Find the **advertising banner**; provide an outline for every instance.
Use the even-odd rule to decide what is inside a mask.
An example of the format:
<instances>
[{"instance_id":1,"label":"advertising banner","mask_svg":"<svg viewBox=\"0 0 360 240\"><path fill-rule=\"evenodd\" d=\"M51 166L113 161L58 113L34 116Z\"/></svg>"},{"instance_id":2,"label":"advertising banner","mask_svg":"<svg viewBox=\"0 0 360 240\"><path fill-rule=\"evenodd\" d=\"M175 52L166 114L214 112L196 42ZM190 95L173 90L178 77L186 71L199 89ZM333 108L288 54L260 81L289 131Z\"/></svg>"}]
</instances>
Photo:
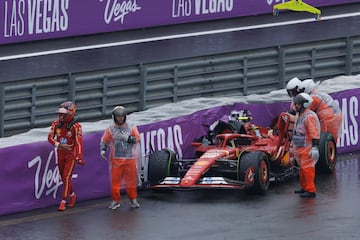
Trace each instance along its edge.
<instances>
[{"instance_id":1,"label":"advertising banner","mask_svg":"<svg viewBox=\"0 0 360 240\"><path fill-rule=\"evenodd\" d=\"M46 141L0 149L0 161L3 166L0 169L0 190L4 192L0 196L0 200L3 204L0 208L0 215L8 213L25 211L26 210L35 209L59 203L61 196L62 184L57 166L57 158L55 149ZM109 195L109 184L108 163L100 158L98 151L99 141L102 133L94 133L84 136L84 159L86 162L85 166L76 165L72 178L74 188L78 196L79 200L92 199ZM47 135L43 137L47 140Z\"/></svg>"},{"instance_id":2,"label":"advertising banner","mask_svg":"<svg viewBox=\"0 0 360 240\"><path fill-rule=\"evenodd\" d=\"M1 193L0 198L0 215L10 213L23 211L50 206L54 205L54 211L60 200L62 183L56 166L57 158L55 150L46 140L48 136L44 136L44 141L37 142L4 148L0 148L0 179L1 183L0 188ZM252 113L254 125L269 126L273 119L280 113L289 109L290 102L279 102L268 104L261 103L251 104L239 103L201 110L192 114L150 124L138 126L141 137L141 147L142 157L139 161L139 174L146 174L148 154L153 150L159 150L165 148L171 148L182 158L194 158L194 150L191 144L193 140L206 134L209 125L220 119L226 119L232 110L248 109ZM99 143L103 132L92 132L84 135L83 140L85 166L77 165L73 175L73 184L79 200L84 200L110 196L108 162L101 159L99 151L100 147ZM337 144L339 154L359 151L359 125L360 120L359 111L359 89L352 89L331 94L338 102L341 108L343 117L342 132Z\"/></svg>"},{"instance_id":3,"label":"advertising banner","mask_svg":"<svg viewBox=\"0 0 360 240\"><path fill-rule=\"evenodd\" d=\"M56 38L119 31L169 25L238 17L270 13L273 11L272 6L285 0L85 0L4 0L0 2L0 45L3 44ZM316 7L356 2L359 0L308 0L305 2Z\"/></svg>"}]
</instances>

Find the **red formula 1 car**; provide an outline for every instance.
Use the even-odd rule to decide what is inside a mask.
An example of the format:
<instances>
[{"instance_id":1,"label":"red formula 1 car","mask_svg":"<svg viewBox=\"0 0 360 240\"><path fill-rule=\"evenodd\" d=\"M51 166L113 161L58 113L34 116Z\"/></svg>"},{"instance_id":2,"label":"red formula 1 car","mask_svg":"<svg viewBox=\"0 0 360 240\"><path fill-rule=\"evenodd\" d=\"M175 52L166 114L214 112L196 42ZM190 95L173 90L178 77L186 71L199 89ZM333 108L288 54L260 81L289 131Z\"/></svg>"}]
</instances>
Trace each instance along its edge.
<instances>
[{"instance_id":1,"label":"red formula 1 car","mask_svg":"<svg viewBox=\"0 0 360 240\"><path fill-rule=\"evenodd\" d=\"M298 174L298 168L291 152L291 136L294 118L291 114L281 113L274 129L255 126L250 123L251 117L235 116L235 121L230 119L229 122L217 121L209 130L207 135L195 140L192 144L195 148L196 159L178 159L175 153L169 149L165 149L152 153L149 158L148 173L148 179L151 189L185 189L208 188L220 188L243 189L248 192L259 193L266 192L271 181L283 181ZM320 168L326 172L332 172L335 165L336 148L335 140L327 133L321 137L320 144L321 163Z\"/></svg>"}]
</instances>

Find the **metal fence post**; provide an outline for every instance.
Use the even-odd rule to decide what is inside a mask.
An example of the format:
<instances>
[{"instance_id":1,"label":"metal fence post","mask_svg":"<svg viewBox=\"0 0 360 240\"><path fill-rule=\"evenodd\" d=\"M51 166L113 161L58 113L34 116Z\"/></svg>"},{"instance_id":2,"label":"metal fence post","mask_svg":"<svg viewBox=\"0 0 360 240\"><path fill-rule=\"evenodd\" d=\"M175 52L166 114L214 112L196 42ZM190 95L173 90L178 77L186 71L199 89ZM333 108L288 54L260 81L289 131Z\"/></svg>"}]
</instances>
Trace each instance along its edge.
<instances>
[{"instance_id":1,"label":"metal fence post","mask_svg":"<svg viewBox=\"0 0 360 240\"><path fill-rule=\"evenodd\" d=\"M173 101L174 103L177 102L178 98L178 73L179 69L178 66L175 65L174 67L174 71L173 73L174 77L173 82Z\"/></svg>"},{"instance_id":2,"label":"metal fence post","mask_svg":"<svg viewBox=\"0 0 360 240\"><path fill-rule=\"evenodd\" d=\"M310 74L311 78L315 81L316 67L315 68L316 62L316 50L314 47L311 52L311 70Z\"/></svg>"},{"instance_id":3,"label":"metal fence post","mask_svg":"<svg viewBox=\"0 0 360 240\"><path fill-rule=\"evenodd\" d=\"M32 91L31 108L30 125L30 126L32 129L35 125L36 115L35 111L36 113L36 103L37 91L37 87L36 85L32 85Z\"/></svg>"},{"instance_id":4,"label":"metal fence post","mask_svg":"<svg viewBox=\"0 0 360 240\"><path fill-rule=\"evenodd\" d=\"M243 62L243 95L246 96L248 91L248 62L247 57L244 57Z\"/></svg>"},{"instance_id":5,"label":"metal fence post","mask_svg":"<svg viewBox=\"0 0 360 240\"><path fill-rule=\"evenodd\" d=\"M68 94L69 101L75 102L76 94L76 81L72 74L70 73L68 74L69 88L69 96Z\"/></svg>"},{"instance_id":6,"label":"metal fence post","mask_svg":"<svg viewBox=\"0 0 360 240\"><path fill-rule=\"evenodd\" d=\"M5 111L5 90L4 86L0 86L0 103L2 107L1 106L0 115L0 137L4 137L5 125L4 119Z\"/></svg>"},{"instance_id":7,"label":"metal fence post","mask_svg":"<svg viewBox=\"0 0 360 240\"><path fill-rule=\"evenodd\" d=\"M283 48L279 46L279 79L279 87L282 88L280 89L285 88L286 84L285 79L285 71L286 67L285 58L285 52Z\"/></svg>"},{"instance_id":8,"label":"metal fence post","mask_svg":"<svg viewBox=\"0 0 360 240\"><path fill-rule=\"evenodd\" d=\"M146 110L146 97L147 79L147 67L142 64L140 64L140 88L139 105L140 103L139 107L140 111Z\"/></svg>"},{"instance_id":9,"label":"metal fence post","mask_svg":"<svg viewBox=\"0 0 360 240\"><path fill-rule=\"evenodd\" d=\"M352 38L348 37L346 39L347 44L346 45L346 55L345 70L345 74L347 75L351 75L352 73L352 63L353 57L352 59L353 53L353 45L354 43Z\"/></svg>"},{"instance_id":10,"label":"metal fence post","mask_svg":"<svg viewBox=\"0 0 360 240\"><path fill-rule=\"evenodd\" d=\"M102 83L103 87L102 85L102 107L101 112L103 117L104 116L106 115L107 101L107 91L108 81L108 77L106 76L104 76Z\"/></svg>"}]
</instances>

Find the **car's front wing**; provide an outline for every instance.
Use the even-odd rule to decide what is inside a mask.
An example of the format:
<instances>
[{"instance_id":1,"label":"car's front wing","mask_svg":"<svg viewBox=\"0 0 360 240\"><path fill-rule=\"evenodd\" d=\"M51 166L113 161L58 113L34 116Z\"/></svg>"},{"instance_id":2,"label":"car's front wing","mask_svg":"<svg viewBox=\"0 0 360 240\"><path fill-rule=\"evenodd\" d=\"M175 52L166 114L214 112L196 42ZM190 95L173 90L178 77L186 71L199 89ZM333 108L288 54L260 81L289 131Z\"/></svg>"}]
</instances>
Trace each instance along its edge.
<instances>
[{"instance_id":1,"label":"car's front wing","mask_svg":"<svg viewBox=\"0 0 360 240\"><path fill-rule=\"evenodd\" d=\"M159 184L149 186L151 187L149 188L166 188L181 189L186 190L184 189L205 188L203 189L208 188L231 189L244 189L252 186L252 182L247 184L246 183L242 181L238 181L222 177L203 177L198 180L195 184L188 186L182 186L180 183L182 178L178 177L166 177L166 178L162 180Z\"/></svg>"}]
</instances>

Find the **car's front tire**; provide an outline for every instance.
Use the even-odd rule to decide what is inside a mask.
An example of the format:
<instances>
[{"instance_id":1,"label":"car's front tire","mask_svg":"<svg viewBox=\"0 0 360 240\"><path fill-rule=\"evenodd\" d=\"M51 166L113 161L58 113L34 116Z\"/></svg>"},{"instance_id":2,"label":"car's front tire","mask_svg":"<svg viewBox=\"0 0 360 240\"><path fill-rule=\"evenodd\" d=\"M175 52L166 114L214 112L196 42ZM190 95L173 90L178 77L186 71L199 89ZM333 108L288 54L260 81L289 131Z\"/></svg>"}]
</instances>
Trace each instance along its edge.
<instances>
[{"instance_id":1,"label":"car's front tire","mask_svg":"<svg viewBox=\"0 0 360 240\"><path fill-rule=\"evenodd\" d=\"M170 149L162 149L162 150L154 152L149 156L148 169L148 180L151 186L152 185L157 184L166 177L171 175L176 169L175 170L176 154Z\"/></svg>"},{"instance_id":2,"label":"car's front tire","mask_svg":"<svg viewBox=\"0 0 360 240\"><path fill-rule=\"evenodd\" d=\"M240 158L240 172L241 180L248 184L254 184L250 187L245 189L246 192L250 193L263 194L268 190L270 182L269 181L270 170L267 156L263 152L259 151L244 153Z\"/></svg>"}]
</instances>

